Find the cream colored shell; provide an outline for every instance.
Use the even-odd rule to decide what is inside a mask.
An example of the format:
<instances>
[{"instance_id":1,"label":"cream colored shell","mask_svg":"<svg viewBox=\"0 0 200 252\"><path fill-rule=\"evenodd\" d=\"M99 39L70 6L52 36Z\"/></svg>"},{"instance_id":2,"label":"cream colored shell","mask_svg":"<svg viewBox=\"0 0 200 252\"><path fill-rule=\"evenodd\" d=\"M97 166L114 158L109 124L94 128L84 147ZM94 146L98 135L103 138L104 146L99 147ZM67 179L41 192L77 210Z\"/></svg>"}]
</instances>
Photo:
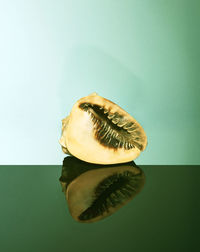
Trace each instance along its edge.
<instances>
[{"instance_id":1,"label":"cream colored shell","mask_svg":"<svg viewBox=\"0 0 200 252\"><path fill-rule=\"evenodd\" d=\"M73 155L78 158L84 161L92 163L101 164L109 164L122 163L130 161L136 159L140 154L146 147L147 143L147 138L145 133L143 129L139 123L131 116L127 112L121 108L116 104L100 96L95 93L90 95L82 98L75 103L71 111L70 115L62 120L62 135L59 141L62 147L64 153ZM91 114L84 110L80 108L80 104L84 104L82 103L93 104L109 111L110 114L118 113L126 121L133 122L137 130L140 134L139 140L137 140L142 146L140 150L136 145L135 147L130 149L118 148L110 148L104 145L96 139L95 134L94 123L91 119ZM94 110L93 114L98 117Z\"/></svg>"}]
</instances>

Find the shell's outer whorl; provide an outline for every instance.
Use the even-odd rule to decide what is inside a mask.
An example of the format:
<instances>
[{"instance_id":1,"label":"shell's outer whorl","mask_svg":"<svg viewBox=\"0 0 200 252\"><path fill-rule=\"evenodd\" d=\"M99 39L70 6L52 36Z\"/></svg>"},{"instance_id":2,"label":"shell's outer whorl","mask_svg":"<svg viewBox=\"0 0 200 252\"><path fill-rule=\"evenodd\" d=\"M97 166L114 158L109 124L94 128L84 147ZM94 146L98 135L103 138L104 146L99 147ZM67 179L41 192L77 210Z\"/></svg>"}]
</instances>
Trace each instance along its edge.
<instances>
[{"instance_id":1,"label":"shell's outer whorl","mask_svg":"<svg viewBox=\"0 0 200 252\"><path fill-rule=\"evenodd\" d=\"M69 116L68 116L62 120L62 135L59 141L59 142L61 145L62 149L65 154L67 154L71 155L68 149L67 150L66 139L67 127L69 120Z\"/></svg>"}]
</instances>

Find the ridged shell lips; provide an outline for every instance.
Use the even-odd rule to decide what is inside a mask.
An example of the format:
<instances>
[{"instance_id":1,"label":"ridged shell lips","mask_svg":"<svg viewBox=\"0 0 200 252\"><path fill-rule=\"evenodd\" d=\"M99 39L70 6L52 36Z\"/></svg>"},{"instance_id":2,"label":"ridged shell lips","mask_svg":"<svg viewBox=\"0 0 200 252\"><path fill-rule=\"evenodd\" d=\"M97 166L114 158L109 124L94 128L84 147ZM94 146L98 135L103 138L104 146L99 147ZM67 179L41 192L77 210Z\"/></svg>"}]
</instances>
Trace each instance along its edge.
<instances>
[{"instance_id":1,"label":"ridged shell lips","mask_svg":"<svg viewBox=\"0 0 200 252\"><path fill-rule=\"evenodd\" d=\"M111 164L128 162L137 158L146 147L147 143L147 137L142 127L136 120L120 107L116 104L94 93L77 101L74 105L69 116L62 120L62 135L60 141L62 149L65 153L70 154L84 161L99 164Z\"/></svg>"}]
</instances>

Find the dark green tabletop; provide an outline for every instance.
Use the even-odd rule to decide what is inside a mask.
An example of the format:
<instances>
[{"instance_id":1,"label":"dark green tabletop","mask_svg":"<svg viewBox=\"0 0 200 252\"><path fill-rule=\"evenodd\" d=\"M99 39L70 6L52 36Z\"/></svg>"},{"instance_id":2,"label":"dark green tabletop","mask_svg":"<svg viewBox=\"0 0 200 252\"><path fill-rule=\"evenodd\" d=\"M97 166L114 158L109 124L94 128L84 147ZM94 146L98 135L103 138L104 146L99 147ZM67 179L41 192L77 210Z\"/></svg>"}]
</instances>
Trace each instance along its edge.
<instances>
[{"instance_id":1,"label":"dark green tabletop","mask_svg":"<svg viewBox=\"0 0 200 252\"><path fill-rule=\"evenodd\" d=\"M89 252L112 251L120 252L125 251L129 252L136 251L199 251L199 244L200 232L199 227L200 213L199 203L200 181L200 166L139 166L143 171L146 178L146 182L141 192L131 201L112 215L98 222L89 224L76 222L69 213L66 200L61 188L59 178L61 174L62 166L0 166L0 196L1 201L0 212L0 250L3 252L33 252L37 251L42 252L85 251Z\"/></svg>"}]
</instances>

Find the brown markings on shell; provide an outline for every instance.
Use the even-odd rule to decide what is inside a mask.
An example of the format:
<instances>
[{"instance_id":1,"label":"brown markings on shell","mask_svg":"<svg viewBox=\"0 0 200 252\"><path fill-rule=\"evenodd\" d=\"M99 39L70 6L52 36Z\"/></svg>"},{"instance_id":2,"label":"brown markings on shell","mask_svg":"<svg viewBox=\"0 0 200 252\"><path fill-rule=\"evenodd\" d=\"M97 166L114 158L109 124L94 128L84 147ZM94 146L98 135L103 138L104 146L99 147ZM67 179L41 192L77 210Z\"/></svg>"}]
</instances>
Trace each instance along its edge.
<instances>
[{"instance_id":1,"label":"brown markings on shell","mask_svg":"<svg viewBox=\"0 0 200 252\"><path fill-rule=\"evenodd\" d=\"M114 150L115 151L119 148L123 148L127 150L131 149L136 147L141 150L143 149L143 145L137 142L139 140L138 136L140 135L135 133L140 131L135 131L134 134L128 132L128 129L130 129L135 123L130 121L130 120L125 119L127 121L124 127L129 127L126 129L120 127L112 122L112 119L116 117L120 118L120 120L124 120L125 117L117 112L111 114L115 116L110 119L108 119L108 115L111 115L110 111L111 111L110 107L106 109L108 111L105 115L105 107L101 107L101 106L97 104L86 103L82 102L84 103L79 104L79 108L83 109L84 111L89 112L92 120L94 124L94 133L95 137L103 146ZM105 100L109 102L110 102L118 107L116 104L106 99ZM112 135L116 135L117 132L118 136L116 137L112 137ZM108 130L110 126L111 130L108 131ZM106 131L104 131L104 128L106 128Z\"/></svg>"}]
</instances>

